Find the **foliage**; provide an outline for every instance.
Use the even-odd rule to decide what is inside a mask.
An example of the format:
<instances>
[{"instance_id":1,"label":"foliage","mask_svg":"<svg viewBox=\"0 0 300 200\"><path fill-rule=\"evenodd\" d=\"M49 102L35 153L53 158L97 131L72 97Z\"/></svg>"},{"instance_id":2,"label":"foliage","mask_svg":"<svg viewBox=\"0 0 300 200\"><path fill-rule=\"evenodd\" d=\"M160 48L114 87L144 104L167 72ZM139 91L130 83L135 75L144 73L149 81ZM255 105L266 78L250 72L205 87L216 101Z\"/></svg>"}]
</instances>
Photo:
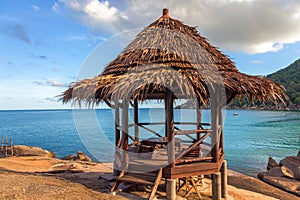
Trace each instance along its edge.
<instances>
[{"instance_id":1,"label":"foliage","mask_svg":"<svg viewBox=\"0 0 300 200\"><path fill-rule=\"evenodd\" d=\"M280 70L274 73L267 76L267 78L269 78L276 82L277 83L285 87L286 89L287 94L292 102L299 105L300 103L300 59L299 59L293 63L286 68Z\"/></svg>"}]
</instances>

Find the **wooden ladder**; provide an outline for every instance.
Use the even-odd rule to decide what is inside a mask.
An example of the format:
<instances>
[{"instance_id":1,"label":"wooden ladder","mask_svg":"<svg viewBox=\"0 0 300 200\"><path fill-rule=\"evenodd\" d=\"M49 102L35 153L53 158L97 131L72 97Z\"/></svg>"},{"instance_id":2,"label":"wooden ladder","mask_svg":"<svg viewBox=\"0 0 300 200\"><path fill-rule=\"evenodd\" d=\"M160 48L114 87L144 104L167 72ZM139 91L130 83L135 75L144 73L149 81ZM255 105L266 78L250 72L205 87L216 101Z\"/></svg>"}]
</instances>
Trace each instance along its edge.
<instances>
[{"instance_id":1,"label":"wooden ladder","mask_svg":"<svg viewBox=\"0 0 300 200\"><path fill-rule=\"evenodd\" d=\"M154 172L146 173L134 173L126 172L128 173L121 172L120 176L117 178L115 184L112 186L111 191L112 192L116 190L121 182L125 182L137 184L148 185L153 187L149 196L149 200L153 200L159 184L162 178L162 168L160 168L160 169Z\"/></svg>"}]
</instances>

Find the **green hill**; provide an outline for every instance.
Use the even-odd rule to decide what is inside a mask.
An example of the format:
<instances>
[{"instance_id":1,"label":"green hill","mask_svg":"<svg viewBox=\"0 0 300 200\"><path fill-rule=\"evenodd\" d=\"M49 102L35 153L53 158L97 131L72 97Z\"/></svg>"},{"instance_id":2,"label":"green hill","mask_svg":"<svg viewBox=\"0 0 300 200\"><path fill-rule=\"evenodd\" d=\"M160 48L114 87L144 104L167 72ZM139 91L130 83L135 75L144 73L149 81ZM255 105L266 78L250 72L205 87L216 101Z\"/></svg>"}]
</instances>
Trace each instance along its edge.
<instances>
[{"instance_id":1,"label":"green hill","mask_svg":"<svg viewBox=\"0 0 300 200\"><path fill-rule=\"evenodd\" d=\"M299 105L300 103L300 59L299 59L287 67L276 72L268 75L267 74L267 78L269 78L276 82L277 83L282 85L286 88L287 92L287 94L292 102Z\"/></svg>"}]
</instances>

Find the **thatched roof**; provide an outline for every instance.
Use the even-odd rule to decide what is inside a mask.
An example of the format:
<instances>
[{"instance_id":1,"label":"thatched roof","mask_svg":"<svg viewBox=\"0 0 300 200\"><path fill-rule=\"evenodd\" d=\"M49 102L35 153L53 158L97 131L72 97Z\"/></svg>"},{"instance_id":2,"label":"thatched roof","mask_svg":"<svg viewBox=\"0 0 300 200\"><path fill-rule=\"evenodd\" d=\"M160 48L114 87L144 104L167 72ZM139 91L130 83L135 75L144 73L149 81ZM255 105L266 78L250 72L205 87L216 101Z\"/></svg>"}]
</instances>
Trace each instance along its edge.
<instances>
[{"instance_id":1,"label":"thatched roof","mask_svg":"<svg viewBox=\"0 0 300 200\"><path fill-rule=\"evenodd\" d=\"M129 98L136 98L142 101L151 98L163 98L163 94L167 88L171 89L177 98L198 98L205 106L209 101L211 92L215 91L217 87L223 88L226 93L228 102L237 97L246 97L264 102L272 102L276 103L288 99L283 88L266 78L255 76L250 76L239 72L232 61L213 46L209 44L207 40L199 34L196 28L185 25L180 21L169 17L168 10L164 9L164 15L151 24L138 34L134 40L112 61L106 66L102 74L93 78L79 81L72 84L61 96L63 102L73 101L75 103L85 102L90 105L97 104L103 100L107 100Z\"/></svg>"}]
</instances>

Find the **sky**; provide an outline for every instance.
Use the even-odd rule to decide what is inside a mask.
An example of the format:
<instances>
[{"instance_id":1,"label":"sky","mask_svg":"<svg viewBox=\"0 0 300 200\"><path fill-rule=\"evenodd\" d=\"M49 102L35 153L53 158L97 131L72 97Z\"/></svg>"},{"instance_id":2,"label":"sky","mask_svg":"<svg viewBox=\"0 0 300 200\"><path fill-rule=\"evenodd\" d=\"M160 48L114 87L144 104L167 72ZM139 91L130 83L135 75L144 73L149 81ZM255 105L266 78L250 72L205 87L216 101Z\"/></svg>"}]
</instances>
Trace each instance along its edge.
<instances>
[{"instance_id":1,"label":"sky","mask_svg":"<svg viewBox=\"0 0 300 200\"><path fill-rule=\"evenodd\" d=\"M163 1L159 0L57 0L1 0L0 9L0 110L19 109L53 109L70 108L71 104L65 105L58 101L57 95L61 94L72 82L100 74L106 64L116 56L134 37L137 33L161 16L162 9L166 7L170 9L170 17L178 19L191 26L196 26L201 35L207 38L210 43L217 47L234 61L237 67L241 72L253 75L266 75L278 71L300 58L300 0L167 0Z\"/></svg>"}]
</instances>

